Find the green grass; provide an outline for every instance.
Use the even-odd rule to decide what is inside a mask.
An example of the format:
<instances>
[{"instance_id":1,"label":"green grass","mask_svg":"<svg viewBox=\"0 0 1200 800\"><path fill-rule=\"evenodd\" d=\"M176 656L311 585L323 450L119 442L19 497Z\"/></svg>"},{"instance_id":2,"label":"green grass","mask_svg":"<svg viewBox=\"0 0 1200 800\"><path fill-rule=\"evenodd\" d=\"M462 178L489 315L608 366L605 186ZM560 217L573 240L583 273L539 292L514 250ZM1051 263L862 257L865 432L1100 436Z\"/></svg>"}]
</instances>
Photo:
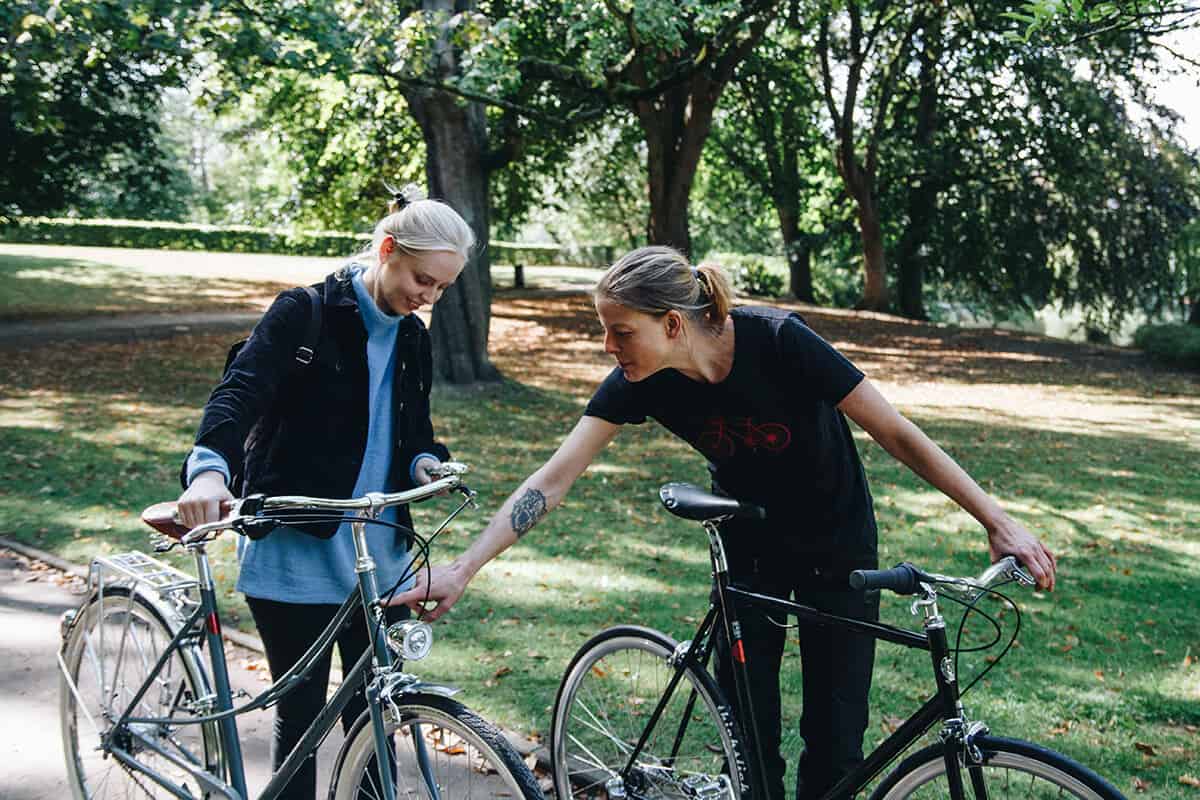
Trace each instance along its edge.
<instances>
[{"instance_id":1,"label":"green grass","mask_svg":"<svg viewBox=\"0 0 1200 800\"><path fill-rule=\"evenodd\" d=\"M278 291L291 286L315 282L344 263L345 259L236 253L217 254L186 251L136 250L114 248L0 244L0 281L6 289L0 295L0 322L33 319L65 318L132 313L236 311L262 309ZM527 285L532 288L584 288L595 283L598 272L592 268L533 266L525 268ZM513 285L513 267L498 265L492 268L493 279L498 291Z\"/></svg>"},{"instance_id":2,"label":"green grass","mask_svg":"<svg viewBox=\"0 0 1200 800\"><path fill-rule=\"evenodd\" d=\"M1195 468L1200 442L1200 405L1193 383L1140 365L1117 369L1087 349L1053 345L1063 362L1031 359L1018 345L990 355L1007 366L987 379L954 372L956 361L933 351L928 327L872 331L862 319L830 316L813 321L874 374L908 414L1060 555L1059 589L1053 593L1017 593L1024 615L1019 644L966 699L968 710L1003 735L1030 739L1075 756L1132 795L1136 778L1156 797L1197 797L1179 778L1200 775L1200 602L1200 479ZM634 621L685 639L706 607L709 570L703 532L661 510L654 493L665 480L706 481L701 458L652 424L627 429L580 480L561 508L480 575L438 631L434 655L417 670L427 677L463 686L467 703L510 727L544 736L561 671L578 645L603 626ZM177 495L176 472L232 335L222 333L131 344L66 344L0 352L0 459L7 467L0 493L0 532L82 562L95 553L145 547L140 508ZM580 412L594 374L567 373L557 365L585 363L604 370L599 347L578 350L592 324L584 302L553 308L546 301L526 300L498 305L494 353L503 369L524 379L479 389L435 391L435 425L455 456L472 464L482 511L461 517L435 546L440 561L463 549L511 489L551 453ZM884 564L907 559L943 572L975 573L987 563L983 536L972 520L860 435L859 442L877 504ZM926 654L878 645L869 744L917 707L929 684ZM232 536L213 549L228 614L245 626L249 617L233 588ZM788 650L784 730L794 730L799 713L799 660L794 647ZM904 600L884 597L884 617L914 627ZM450 506L447 501L418 508L418 526L428 530ZM985 661L964 656L961 674L973 675ZM528 329L541 333L518 347L512 337ZM921 373L940 375L938 384L923 385Z\"/></svg>"}]
</instances>

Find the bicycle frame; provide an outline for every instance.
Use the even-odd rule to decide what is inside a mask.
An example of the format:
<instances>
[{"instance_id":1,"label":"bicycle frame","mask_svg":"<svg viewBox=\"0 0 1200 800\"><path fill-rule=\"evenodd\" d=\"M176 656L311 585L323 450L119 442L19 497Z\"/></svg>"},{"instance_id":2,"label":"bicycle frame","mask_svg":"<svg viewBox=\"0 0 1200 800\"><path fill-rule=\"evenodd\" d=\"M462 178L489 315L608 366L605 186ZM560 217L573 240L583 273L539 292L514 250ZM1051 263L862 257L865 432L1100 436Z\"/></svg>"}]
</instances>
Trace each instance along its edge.
<instances>
[{"instance_id":1,"label":"bicycle frame","mask_svg":"<svg viewBox=\"0 0 1200 800\"><path fill-rule=\"evenodd\" d=\"M721 519L703 522L709 541L717 599L699 625L693 638L682 649L671 678L620 775L627 780L683 675L690 665L704 671L714 649L717 632L727 636L733 661L738 708L745 712L736 716L741 740L746 744L745 754L753 763L753 781L747 782L743 773L742 786L752 785L751 796L757 796L767 785L765 763L754 733L757 729L738 615L740 609L751 607L794 616L802 622L833 625L879 639L930 653L938 691L930 698L855 768L822 796L821 800L842 796L853 796L871 782L885 767L941 720L945 724L941 733L951 797L957 800L964 797L959 756L965 752L973 782L980 780L979 771L971 768L982 760L971 744L972 737L985 729L980 722L968 726L960 698L944 621L931 597L916 601L925 609L924 635L883 623L865 621L835 615L775 597L755 593L731 585L724 549L717 526ZM681 742L690 715L684 713L675 743Z\"/></svg>"},{"instance_id":2,"label":"bicycle frame","mask_svg":"<svg viewBox=\"0 0 1200 800\"><path fill-rule=\"evenodd\" d=\"M195 800L195 795L137 759L135 755L113 741L119 732L192 776L207 794L235 800L246 799L245 771L235 717L247 708L235 709L221 633L215 585L203 542L190 545L196 564L200 600L165 649L120 717L104 737L105 748L122 764L147 776L172 794L185 800ZM275 800L328 734L357 690L364 688L375 736L377 764L386 764L389 745L381 704L382 682L371 679L391 669L394 660L382 632L385 627L373 561L366 546L365 522L377 515L374 508L361 513L351 525L356 553L357 590L348 595L337 613L299 662L260 696L283 689L304 678L316 662L330 652L339 632L359 609L365 607L370 645L346 676L335 693L258 796L258 800ZM229 785L205 769L163 748L155 741L138 730L137 724L155 724L156 720L131 714L173 656L186 643L194 639L202 628L209 650L214 692L214 714L181 721L182 725L216 721L227 759ZM395 800L394 780L390 770L380 769L380 787L386 800ZM430 779L423 739L414 735L414 743L427 783Z\"/></svg>"}]
</instances>

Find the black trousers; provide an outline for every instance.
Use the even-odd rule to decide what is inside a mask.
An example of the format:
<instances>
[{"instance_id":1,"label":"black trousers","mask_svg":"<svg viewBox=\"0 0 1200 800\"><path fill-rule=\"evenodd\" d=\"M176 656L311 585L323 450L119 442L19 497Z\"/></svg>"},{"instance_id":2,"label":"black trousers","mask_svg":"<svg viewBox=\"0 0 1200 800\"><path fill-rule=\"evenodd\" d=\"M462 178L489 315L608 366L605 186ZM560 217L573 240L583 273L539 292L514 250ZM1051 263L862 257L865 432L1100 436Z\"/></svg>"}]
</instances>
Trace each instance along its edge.
<instances>
[{"instance_id":1,"label":"black trousers","mask_svg":"<svg viewBox=\"0 0 1200 800\"><path fill-rule=\"evenodd\" d=\"M763 754L769 786L762 796L775 800L783 800L786 764L780 752L781 718L779 676L784 645L790 633L799 639L803 687L800 732L805 744L797 766L796 799L807 800L818 797L863 760L863 739L868 720L868 698L874 659L874 638L835 627L803 623L791 631L783 626L796 619L762 609L739 607L738 615L741 625L751 699L756 725L754 735ZM788 558L768 559L728 552L732 582L755 592L787 599L841 616L877 621L880 595L849 590L846 577L853 568L874 568L874 559L863 559L849 566L807 565ZM735 687L728 642L718 634L716 672L719 685L742 719L746 718Z\"/></svg>"},{"instance_id":2,"label":"black trousers","mask_svg":"<svg viewBox=\"0 0 1200 800\"><path fill-rule=\"evenodd\" d=\"M264 646L272 678L276 679L297 663L338 611L339 605L288 603L246 596L247 601ZM277 771L326 703L332 653L328 653L314 665L307 680L286 694L276 705L271 753L273 771ZM336 641L345 676L368 647L369 642L364 615L360 608ZM314 800L316 793L316 758L309 758L278 797L288 800ZM351 725L366 709L365 695L360 687L340 714L343 731L349 732ZM408 618L409 610L403 606L386 608L385 616L389 623Z\"/></svg>"}]
</instances>

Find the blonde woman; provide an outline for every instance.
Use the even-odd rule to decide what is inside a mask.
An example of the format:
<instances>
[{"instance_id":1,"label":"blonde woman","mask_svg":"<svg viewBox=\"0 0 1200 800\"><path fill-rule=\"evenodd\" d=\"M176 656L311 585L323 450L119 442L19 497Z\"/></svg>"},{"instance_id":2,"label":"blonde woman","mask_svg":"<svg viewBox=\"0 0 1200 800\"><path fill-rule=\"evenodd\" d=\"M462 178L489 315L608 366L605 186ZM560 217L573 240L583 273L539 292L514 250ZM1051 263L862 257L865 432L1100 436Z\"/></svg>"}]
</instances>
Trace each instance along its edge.
<instances>
[{"instance_id":1,"label":"blonde woman","mask_svg":"<svg viewBox=\"0 0 1200 800\"><path fill-rule=\"evenodd\" d=\"M436 602L425 618L436 618L453 606L478 568L521 537L560 502L576 479L626 424L641 424L651 417L699 451L708 460L716 491L766 509L765 522L728 522L722 529L732 579L761 593L782 596L831 613L863 619L878 618L878 594L850 592L847 577L852 570L877 566L876 524L864 470L845 417L851 418L894 456L973 515L987 531L992 558L1016 554L1046 588L1054 586L1055 557L1022 525L1010 517L944 452L912 423L901 416L852 363L810 329L799 315L771 307L734 307L728 278L714 265L691 266L681 254L666 247L647 247L626 254L608 270L594 290L595 307L604 329L604 348L618 364L597 389L580 420L553 456L515 491L466 553L395 599L418 608L428 598ZM874 650L874 639L813 625L798 627L804 681L801 732L806 745L797 770L797 798L818 797L861 760ZM740 618L759 742L767 763L769 798L782 798L785 763L778 750L781 732L778 675L786 631L763 615L743 611ZM717 674L728 699L736 699L727 644L719 640Z\"/></svg>"},{"instance_id":2,"label":"blonde woman","mask_svg":"<svg viewBox=\"0 0 1200 800\"><path fill-rule=\"evenodd\" d=\"M322 308L315 318L308 289L283 291L261 319L206 404L194 447L183 466L179 514L189 527L217 519L220 501L232 498L231 486L247 493L350 497L373 491L397 491L430 482L427 470L450 455L435 439L430 417L431 345L428 331L414 312L434 304L461 273L475 240L471 230L458 213L410 186L395 194L389 214L377 223L370 248L313 288ZM261 540L243 543L237 587L245 596L264 644L272 676L279 677L298 661L356 584L353 545L347 525L280 527ZM309 680L284 696L277 706L271 759L277 769L325 703L330 661L328 655ZM367 527L381 587L388 587L404 572L409 560L407 542L383 526ZM367 646L365 621L359 619L346 626L338 644L342 665L353 665ZM309 760L280 797L313 798L315 792L316 764ZM321 320L311 364L296 364L314 319ZM346 730L366 707L360 696L342 712ZM406 507L389 509L383 518L412 527ZM407 608L390 608L389 618L406 617Z\"/></svg>"}]
</instances>

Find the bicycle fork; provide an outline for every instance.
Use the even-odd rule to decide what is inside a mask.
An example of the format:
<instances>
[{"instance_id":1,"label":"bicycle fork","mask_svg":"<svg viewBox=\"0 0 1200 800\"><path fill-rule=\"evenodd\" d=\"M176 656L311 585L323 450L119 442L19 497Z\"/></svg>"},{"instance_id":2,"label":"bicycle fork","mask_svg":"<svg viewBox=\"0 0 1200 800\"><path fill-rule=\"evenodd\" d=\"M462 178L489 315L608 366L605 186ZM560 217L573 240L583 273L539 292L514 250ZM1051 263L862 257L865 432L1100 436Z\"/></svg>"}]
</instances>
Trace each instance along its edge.
<instances>
[{"instance_id":1,"label":"bicycle fork","mask_svg":"<svg viewBox=\"0 0 1200 800\"><path fill-rule=\"evenodd\" d=\"M924 627L929 644L931 659L937 685L944 723L938 735L941 743L950 797L954 800L966 800L961 769L966 768L971 781L974 797L978 800L986 800L988 794L983 779L982 754L974 742L975 736L988 731L982 722L969 722L961 701L953 657L948 643L945 622L938 609L935 594L927 590L924 597L913 602L913 610L920 608L925 612Z\"/></svg>"}]
</instances>

